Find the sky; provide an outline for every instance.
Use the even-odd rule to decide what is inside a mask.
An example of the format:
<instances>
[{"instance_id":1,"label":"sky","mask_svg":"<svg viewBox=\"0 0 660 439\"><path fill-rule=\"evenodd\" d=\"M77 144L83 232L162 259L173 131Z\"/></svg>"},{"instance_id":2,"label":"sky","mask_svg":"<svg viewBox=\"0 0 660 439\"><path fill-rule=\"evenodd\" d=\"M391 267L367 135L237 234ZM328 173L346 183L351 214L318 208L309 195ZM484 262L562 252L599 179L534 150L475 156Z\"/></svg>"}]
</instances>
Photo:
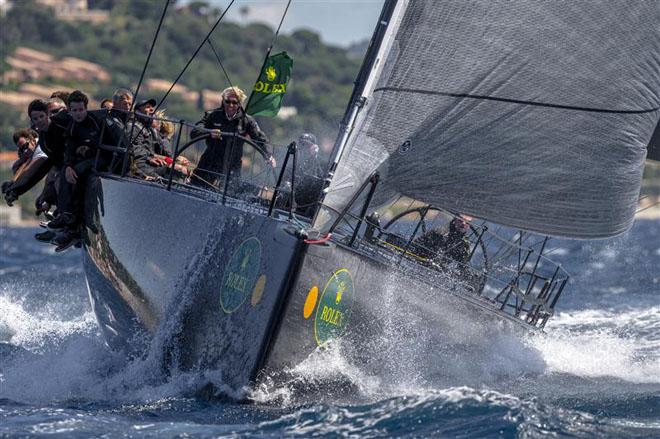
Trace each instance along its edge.
<instances>
[{"instance_id":1,"label":"sky","mask_svg":"<svg viewBox=\"0 0 660 439\"><path fill-rule=\"evenodd\" d=\"M352 43L369 39L374 29L384 0L292 0L282 27L283 32L289 33L294 29L305 28L313 30L320 34L324 42L346 47ZM242 22L243 18L239 12L240 7L246 6L250 9L246 19L250 21L264 22L275 28L279 22L286 6L287 0L236 0L226 17L234 21ZM231 0L205 0L212 5L225 9L229 4Z\"/></svg>"}]
</instances>

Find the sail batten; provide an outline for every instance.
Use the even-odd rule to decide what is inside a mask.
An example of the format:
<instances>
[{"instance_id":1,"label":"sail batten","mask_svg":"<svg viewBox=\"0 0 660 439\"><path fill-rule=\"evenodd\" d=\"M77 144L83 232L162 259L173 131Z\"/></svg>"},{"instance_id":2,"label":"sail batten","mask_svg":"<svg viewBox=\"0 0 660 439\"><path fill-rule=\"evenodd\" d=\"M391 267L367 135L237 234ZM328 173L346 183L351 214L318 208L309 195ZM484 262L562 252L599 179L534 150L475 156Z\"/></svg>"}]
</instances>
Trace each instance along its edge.
<instances>
[{"instance_id":1,"label":"sail batten","mask_svg":"<svg viewBox=\"0 0 660 439\"><path fill-rule=\"evenodd\" d=\"M325 203L339 212L363 181L377 169L381 174L381 200L397 194L501 224L550 235L580 238L613 236L630 228L636 207L646 149L660 115L660 1L605 0L588 2L486 1L437 1L403 2L402 18L382 59L383 65L370 79L375 86L365 92L366 103L348 139L334 177L341 187L331 184Z\"/></svg>"}]
</instances>

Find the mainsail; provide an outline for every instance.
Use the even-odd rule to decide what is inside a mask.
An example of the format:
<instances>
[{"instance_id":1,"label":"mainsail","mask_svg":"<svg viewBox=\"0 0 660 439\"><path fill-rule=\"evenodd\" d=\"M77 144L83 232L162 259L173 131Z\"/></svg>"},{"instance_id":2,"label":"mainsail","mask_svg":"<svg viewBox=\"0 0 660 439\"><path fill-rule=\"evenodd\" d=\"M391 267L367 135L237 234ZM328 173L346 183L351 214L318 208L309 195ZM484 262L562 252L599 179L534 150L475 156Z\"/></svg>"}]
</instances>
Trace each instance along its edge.
<instances>
[{"instance_id":1,"label":"mainsail","mask_svg":"<svg viewBox=\"0 0 660 439\"><path fill-rule=\"evenodd\" d=\"M576 2L474 0L457 2L448 0L398 1L369 78L362 86L362 107L340 145L341 157L324 202L331 211L341 211L361 184L377 169L381 175L381 187L386 193L403 195L458 212L470 214L497 223L550 235L580 238L608 237L629 229L636 208L647 145L660 117L660 2L656 0L607 0Z\"/></svg>"}]
</instances>

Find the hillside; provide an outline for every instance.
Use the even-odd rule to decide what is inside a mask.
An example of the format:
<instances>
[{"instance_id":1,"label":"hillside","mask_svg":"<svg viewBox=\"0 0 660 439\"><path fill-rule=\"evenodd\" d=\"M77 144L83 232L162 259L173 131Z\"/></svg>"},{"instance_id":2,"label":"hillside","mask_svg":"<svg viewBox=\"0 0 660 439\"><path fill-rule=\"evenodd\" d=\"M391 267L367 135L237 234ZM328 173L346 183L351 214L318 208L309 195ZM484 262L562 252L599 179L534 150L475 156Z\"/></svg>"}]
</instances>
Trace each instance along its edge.
<instances>
[{"instance_id":1,"label":"hillside","mask_svg":"<svg viewBox=\"0 0 660 439\"><path fill-rule=\"evenodd\" d=\"M19 51L32 49L46 53L56 63L86 62L96 64L101 72L108 72L108 78L100 74L81 78L42 75L29 79L28 87L49 86L79 88L88 93L97 101L110 96L115 88L122 86L134 88L139 78L162 10L159 2L151 0L89 0L89 8L102 8L108 12L108 20L102 23L59 20L50 8L31 0L20 0L0 21L1 74L4 78L2 88L5 95L19 96L25 92L27 79L6 74L14 67L7 62ZM304 131L316 132L326 147L332 142L350 94L361 60L348 50L323 44L315 32L301 30L279 37L272 53L284 50L294 59L294 72L284 103L296 117L260 118L260 123L276 143L284 144ZM202 2L193 2L185 6L170 6L146 75L149 87L141 91L141 96L163 97L164 91L179 73L221 12ZM211 38L232 83L249 91L256 78L274 30L262 24L243 25L222 21ZM198 120L203 110L216 106L219 98L218 91L229 85L211 48L205 45L164 105L169 115L191 121ZM0 106L0 148L11 149L11 133L16 126L28 123L21 104L2 102Z\"/></svg>"}]
</instances>

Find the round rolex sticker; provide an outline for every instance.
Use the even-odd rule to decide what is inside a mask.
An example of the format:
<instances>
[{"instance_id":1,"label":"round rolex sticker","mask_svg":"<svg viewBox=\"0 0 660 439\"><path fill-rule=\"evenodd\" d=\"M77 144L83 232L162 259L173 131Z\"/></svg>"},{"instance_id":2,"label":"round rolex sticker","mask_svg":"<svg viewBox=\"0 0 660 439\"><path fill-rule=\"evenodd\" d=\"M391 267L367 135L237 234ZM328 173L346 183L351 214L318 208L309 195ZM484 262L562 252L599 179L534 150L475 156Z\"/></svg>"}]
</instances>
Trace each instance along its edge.
<instances>
[{"instance_id":1,"label":"round rolex sticker","mask_svg":"<svg viewBox=\"0 0 660 439\"><path fill-rule=\"evenodd\" d=\"M225 313L232 313L244 303L248 296L252 294L260 270L261 254L261 243L257 238L253 237L246 240L238 247L234 251L225 270L222 282L220 298L222 308Z\"/></svg>"},{"instance_id":2,"label":"round rolex sticker","mask_svg":"<svg viewBox=\"0 0 660 439\"><path fill-rule=\"evenodd\" d=\"M354 297L354 286L352 278L348 270L342 269L335 272L324 288L316 310L314 326L315 330L315 339L320 346L330 339L340 337L343 333L347 325Z\"/></svg>"}]
</instances>

